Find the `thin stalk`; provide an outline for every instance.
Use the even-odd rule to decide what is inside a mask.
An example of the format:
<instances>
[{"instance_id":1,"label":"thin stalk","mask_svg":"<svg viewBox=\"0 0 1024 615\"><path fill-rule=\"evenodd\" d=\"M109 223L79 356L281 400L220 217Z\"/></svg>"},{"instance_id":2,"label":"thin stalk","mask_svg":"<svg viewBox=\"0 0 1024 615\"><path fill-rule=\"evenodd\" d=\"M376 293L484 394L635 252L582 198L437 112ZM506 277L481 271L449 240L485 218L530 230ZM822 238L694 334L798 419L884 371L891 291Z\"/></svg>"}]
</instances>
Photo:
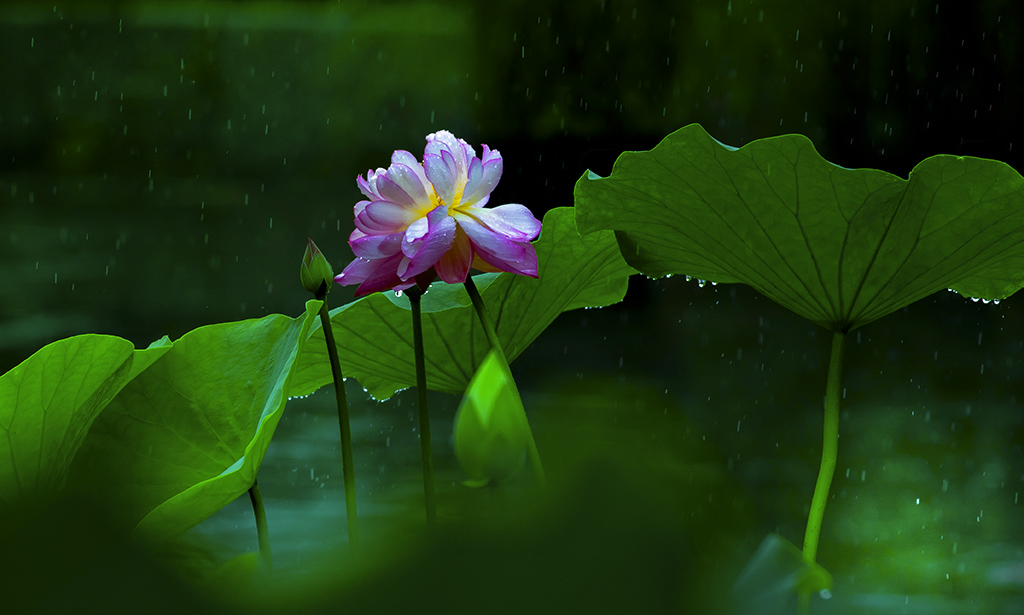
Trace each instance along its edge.
<instances>
[{"instance_id":1,"label":"thin stalk","mask_svg":"<svg viewBox=\"0 0 1024 615\"><path fill-rule=\"evenodd\" d=\"M473 304L491 347L500 357L507 368L508 362L495 329L488 315L481 296L471 276L467 276L464 284ZM543 485L546 481L545 475L537 447L531 429L527 428L527 451L531 466L539 483ZM523 420L528 422L524 412Z\"/></svg>"},{"instance_id":2,"label":"thin stalk","mask_svg":"<svg viewBox=\"0 0 1024 615\"><path fill-rule=\"evenodd\" d=\"M264 506L257 479L253 484L248 491L254 512L256 526L260 553L267 571L272 571L272 559L268 528Z\"/></svg>"},{"instance_id":3,"label":"thin stalk","mask_svg":"<svg viewBox=\"0 0 1024 615\"><path fill-rule=\"evenodd\" d=\"M324 301L319 311L319 315L324 333L334 382L339 419L343 465L343 472L348 536L350 548L356 548L359 542L357 508L352 448L352 440L346 392L334 335L326 302ZM325 296L317 296L317 298L323 300Z\"/></svg>"},{"instance_id":4,"label":"thin stalk","mask_svg":"<svg viewBox=\"0 0 1024 615\"><path fill-rule=\"evenodd\" d=\"M824 405L823 447L820 467L807 523L803 551L804 558L810 564L815 564L822 523L837 460L838 447L839 407L841 380L842 357L847 333L840 331L833 334ZM800 613L809 613L810 591L806 590L800 592L799 601Z\"/></svg>"},{"instance_id":5,"label":"thin stalk","mask_svg":"<svg viewBox=\"0 0 1024 615\"><path fill-rule=\"evenodd\" d=\"M405 292L409 297L412 310L414 347L417 387L419 427L421 450L421 463L423 475L425 507L428 526L433 527L436 522L436 511L435 492L433 478L433 465L429 409L427 395L427 390L421 316L421 290L414 285Z\"/></svg>"},{"instance_id":6,"label":"thin stalk","mask_svg":"<svg viewBox=\"0 0 1024 615\"><path fill-rule=\"evenodd\" d=\"M485 334L492 349L496 351L507 366L508 363L499 339L487 313L481 296L471 276L467 276L466 280L464 284L470 297L476 312L484 329Z\"/></svg>"}]
</instances>

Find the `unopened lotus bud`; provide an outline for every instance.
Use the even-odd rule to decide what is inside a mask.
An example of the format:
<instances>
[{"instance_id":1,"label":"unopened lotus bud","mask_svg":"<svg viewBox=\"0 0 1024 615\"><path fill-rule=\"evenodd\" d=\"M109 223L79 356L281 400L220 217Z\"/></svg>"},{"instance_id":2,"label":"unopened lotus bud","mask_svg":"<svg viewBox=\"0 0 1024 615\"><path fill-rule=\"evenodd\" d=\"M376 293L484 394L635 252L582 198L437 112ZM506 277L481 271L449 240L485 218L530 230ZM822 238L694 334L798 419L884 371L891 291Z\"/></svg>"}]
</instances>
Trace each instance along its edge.
<instances>
[{"instance_id":1,"label":"unopened lotus bud","mask_svg":"<svg viewBox=\"0 0 1024 615\"><path fill-rule=\"evenodd\" d=\"M318 299L323 299L329 290L334 276L332 267L310 237L300 268L300 277L304 288L313 294Z\"/></svg>"}]
</instances>

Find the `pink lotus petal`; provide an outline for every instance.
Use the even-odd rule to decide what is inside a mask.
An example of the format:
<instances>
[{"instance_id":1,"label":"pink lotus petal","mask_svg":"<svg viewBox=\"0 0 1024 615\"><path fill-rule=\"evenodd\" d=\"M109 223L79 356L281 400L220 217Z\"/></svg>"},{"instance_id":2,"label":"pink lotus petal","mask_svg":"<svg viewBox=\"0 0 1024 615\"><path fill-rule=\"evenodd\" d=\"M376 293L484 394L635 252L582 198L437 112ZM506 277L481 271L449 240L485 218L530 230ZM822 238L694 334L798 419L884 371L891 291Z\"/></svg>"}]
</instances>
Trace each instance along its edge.
<instances>
[{"instance_id":1,"label":"pink lotus petal","mask_svg":"<svg viewBox=\"0 0 1024 615\"><path fill-rule=\"evenodd\" d=\"M459 216L459 225L468 235L476 254L487 263L501 270L536 277L537 273L537 263L535 250L529 241L515 241L505 235L493 231L471 219L466 220Z\"/></svg>"},{"instance_id":2,"label":"pink lotus petal","mask_svg":"<svg viewBox=\"0 0 1024 615\"><path fill-rule=\"evenodd\" d=\"M503 161L496 150L495 155L479 164L479 176L474 176L472 167L471 167L469 179L462 198L462 202L472 205L481 206L487 202L490 194L499 182L503 168ZM486 154L491 152L484 145ZM474 159L474 167L479 159Z\"/></svg>"},{"instance_id":3,"label":"pink lotus petal","mask_svg":"<svg viewBox=\"0 0 1024 615\"><path fill-rule=\"evenodd\" d=\"M394 166L389 173L378 177L376 183L377 190L381 195L383 201L388 201L406 208L412 209L416 208L418 204L416 199L409 194L406 190L392 179L392 175L394 171Z\"/></svg>"},{"instance_id":4,"label":"pink lotus petal","mask_svg":"<svg viewBox=\"0 0 1024 615\"><path fill-rule=\"evenodd\" d=\"M399 187L419 206L424 206L431 203L430 196L434 191L424 172L422 165L416 162L411 166L404 164L393 164L388 171L388 179Z\"/></svg>"},{"instance_id":5,"label":"pink lotus petal","mask_svg":"<svg viewBox=\"0 0 1024 615\"><path fill-rule=\"evenodd\" d=\"M422 218L410 225L403 238L401 249L405 257L398 267L398 276L404 280L417 275L431 268L434 264L450 247L454 238L457 226L454 220L448 216L445 206L438 206L428 214L426 218Z\"/></svg>"},{"instance_id":6,"label":"pink lotus petal","mask_svg":"<svg viewBox=\"0 0 1024 615\"><path fill-rule=\"evenodd\" d=\"M411 257L417 252L420 246L420 240L427 235L429 228L429 221L426 217L418 219L409 225L402 236L401 249L404 255Z\"/></svg>"},{"instance_id":7,"label":"pink lotus petal","mask_svg":"<svg viewBox=\"0 0 1024 615\"><path fill-rule=\"evenodd\" d=\"M356 229L353 234L360 233L361 237L350 236L349 242L350 246L357 257L365 259L378 259L392 256L400 251L403 237L401 233L396 233L384 235L367 235Z\"/></svg>"},{"instance_id":8,"label":"pink lotus petal","mask_svg":"<svg viewBox=\"0 0 1024 615\"><path fill-rule=\"evenodd\" d=\"M425 149L425 154L433 154L440 155L441 151L446 150L454 155L460 166L457 170L464 171L468 168L468 163L470 159L476 156L475 150L465 141L455 137L450 131L442 130L431 134L426 137L427 141L427 145Z\"/></svg>"},{"instance_id":9,"label":"pink lotus petal","mask_svg":"<svg viewBox=\"0 0 1024 615\"><path fill-rule=\"evenodd\" d=\"M357 298L378 292L382 292L390 290L403 290L413 285L413 282L403 282L396 277L386 278L368 280L359 286L353 294L353 298Z\"/></svg>"},{"instance_id":10,"label":"pink lotus petal","mask_svg":"<svg viewBox=\"0 0 1024 615\"><path fill-rule=\"evenodd\" d=\"M449 195L443 200L447 205L454 205L461 195L461 188L465 185L466 177L468 170L468 163L464 164L460 163L457 157L460 157L460 153L443 150L440 157L451 172L453 181Z\"/></svg>"},{"instance_id":11,"label":"pink lotus petal","mask_svg":"<svg viewBox=\"0 0 1024 615\"><path fill-rule=\"evenodd\" d=\"M401 247L403 254L411 258L416 255L423 246L423 241L437 241L438 234L454 236L455 221L448 216L445 206L437 206L426 217L418 219L407 228L402 239ZM446 243L450 245L451 241L450 236Z\"/></svg>"},{"instance_id":12,"label":"pink lotus petal","mask_svg":"<svg viewBox=\"0 0 1024 615\"><path fill-rule=\"evenodd\" d=\"M452 284L465 282L473 257L473 247L466 233L462 230L461 226L457 226L454 239L450 248L438 261L434 266L438 275L444 282Z\"/></svg>"},{"instance_id":13,"label":"pink lotus petal","mask_svg":"<svg viewBox=\"0 0 1024 615\"><path fill-rule=\"evenodd\" d=\"M427 169L427 174L442 200L449 205L455 205L459 200L466 182L471 161L475 156L475 151L465 141L455 138L453 134L447 131L439 131L428 136L424 159L424 165ZM440 167L441 162L447 168L448 174L443 173ZM433 161L428 165L428 159Z\"/></svg>"},{"instance_id":14,"label":"pink lotus petal","mask_svg":"<svg viewBox=\"0 0 1024 615\"><path fill-rule=\"evenodd\" d=\"M432 225L429 232L418 244L418 248L413 256L405 252L409 260L405 267L399 265L398 276L404 280L408 279L430 269L443 256L448 252L452 245L456 234L457 225L453 219L445 215L436 224Z\"/></svg>"},{"instance_id":15,"label":"pink lotus petal","mask_svg":"<svg viewBox=\"0 0 1024 615\"><path fill-rule=\"evenodd\" d=\"M410 167L419 166L419 162L414 155L407 151L403 150L395 150L391 159L392 165L404 165Z\"/></svg>"},{"instance_id":16,"label":"pink lotus petal","mask_svg":"<svg viewBox=\"0 0 1024 615\"><path fill-rule=\"evenodd\" d=\"M503 270L491 265L482 259L479 254L475 254L472 263L472 268L482 272L501 273Z\"/></svg>"},{"instance_id":17,"label":"pink lotus petal","mask_svg":"<svg viewBox=\"0 0 1024 615\"><path fill-rule=\"evenodd\" d=\"M476 223L467 223L460 218L459 225L466 233L473 245L474 251L488 256L487 261L496 266L495 259L514 263L524 257L524 251L521 245L504 235L492 231Z\"/></svg>"},{"instance_id":18,"label":"pink lotus petal","mask_svg":"<svg viewBox=\"0 0 1024 615\"><path fill-rule=\"evenodd\" d=\"M451 205L455 192L457 178L452 165L448 163L452 161L451 153L446 151L438 155L424 155L424 168L426 176L432 184L439 198L447 205Z\"/></svg>"},{"instance_id":19,"label":"pink lotus petal","mask_svg":"<svg viewBox=\"0 0 1024 615\"><path fill-rule=\"evenodd\" d=\"M492 208L480 208L476 207L458 212L462 215L472 217L492 231L508 237L516 241L529 241L535 239L541 230L541 224L525 206L518 204L507 204ZM457 219L462 222L462 218L457 214Z\"/></svg>"},{"instance_id":20,"label":"pink lotus petal","mask_svg":"<svg viewBox=\"0 0 1024 615\"><path fill-rule=\"evenodd\" d=\"M376 179L378 175L383 175L386 171L382 167L375 170L368 170L365 180L362 176L357 176L357 185L362 193L371 200L382 200L380 195L376 188Z\"/></svg>"},{"instance_id":21,"label":"pink lotus petal","mask_svg":"<svg viewBox=\"0 0 1024 615\"><path fill-rule=\"evenodd\" d=\"M360 284L355 293L356 297L394 288L404 282L397 277L396 270L398 262L404 257L399 253L391 257L371 260L359 258L352 262L342 273L335 277L335 282L343 285Z\"/></svg>"},{"instance_id":22,"label":"pink lotus petal","mask_svg":"<svg viewBox=\"0 0 1024 615\"><path fill-rule=\"evenodd\" d=\"M481 161L486 165L487 163L495 160L500 161L501 157L499 150L491 150L486 144L482 144L482 154L480 157Z\"/></svg>"},{"instance_id":23,"label":"pink lotus petal","mask_svg":"<svg viewBox=\"0 0 1024 615\"><path fill-rule=\"evenodd\" d=\"M375 234L401 232L418 217L415 210L403 206L389 201L374 201L365 207L355 218L356 227L369 234Z\"/></svg>"},{"instance_id":24,"label":"pink lotus petal","mask_svg":"<svg viewBox=\"0 0 1024 615\"><path fill-rule=\"evenodd\" d=\"M455 139L456 143L450 148L458 166L459 173L464 176L468 171L469 164L472 159L476 157L476 152L467 142L462 139Z\"/></svg>"},{"instance_id":25,"label":"pink lotus petal","mask_svg":"<svg viewBox=\"0 0 1024 615\"><path fill-rule=\"evenodd\" d=\"M362 283L370 274L375 269L375 265L368 259L357 258L348 264L342 272L335 276L334 281L341 285L346 285Z\"/></svg>"},{"instance_id":26,"label":"pink lotus petal","mask_svg":"<svg viewBox=\"0 0 1024 615\"><path fill-rule=\"evenodd\" d=\"M470 162L465 185L460 203L463 204L468 204L474 201L472 195L479 189L483 176L483 171L481 161L477 158L473 158Z\"/></svg>"},{"instance_id":27,"label":"pink lotus petal","mask_svg":"<svg viewBox=\"0 0 1024 615\"><path fill-rule=\"evenodd\" d=\"M515 242L522 250L523 257L515 261L499 259L482 250L477 251L477 257L493 267L502 271L538 278L538 263L535 249L531 243L527 242ZM476 268L486 271L485 269L478 267Z\"/></svg>"}]
</instances>

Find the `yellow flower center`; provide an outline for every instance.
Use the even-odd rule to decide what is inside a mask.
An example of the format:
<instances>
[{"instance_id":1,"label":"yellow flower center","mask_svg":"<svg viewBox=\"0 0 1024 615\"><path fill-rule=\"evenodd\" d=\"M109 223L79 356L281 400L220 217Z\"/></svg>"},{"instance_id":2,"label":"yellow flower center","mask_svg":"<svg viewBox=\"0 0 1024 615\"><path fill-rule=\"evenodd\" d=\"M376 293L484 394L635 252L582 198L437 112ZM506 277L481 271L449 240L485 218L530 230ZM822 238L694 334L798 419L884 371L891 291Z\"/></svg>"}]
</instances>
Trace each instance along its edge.
<instances>
[{"instance_id":1,"label":"yellow flower center","mask_svg":"<svg viewBox=\"0 0 1024 615\"><path fill-rule=\"evenodd\" d=\"M455 213L467 213L466 209L469 204L463 204L461 201L467 181L466 177L459 177L454 191L453 198L451 203L446 203L437 193L432 184L430 186L429 199L430 197L430 206L419 212L422 217L439 206L445 206L450 217Z\"/></svg>"}]
</instances>

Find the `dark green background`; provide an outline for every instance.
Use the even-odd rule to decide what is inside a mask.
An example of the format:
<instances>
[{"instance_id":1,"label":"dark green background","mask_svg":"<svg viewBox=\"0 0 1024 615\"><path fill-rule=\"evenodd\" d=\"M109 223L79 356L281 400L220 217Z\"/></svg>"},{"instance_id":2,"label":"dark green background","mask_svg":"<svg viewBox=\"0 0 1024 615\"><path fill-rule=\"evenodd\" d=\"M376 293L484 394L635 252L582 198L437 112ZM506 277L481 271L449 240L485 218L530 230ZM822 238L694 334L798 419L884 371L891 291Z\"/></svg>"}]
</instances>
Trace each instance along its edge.
<instances>
[{"instance_id":1,"label":"dark green background","mask_svg":"<svg viewBox=\"0 0 1024 615\"><path fill-rule=\"evenodd\" d=\"M846 167L876 167L904 176L917 161L939 152L990 157L1023 169L1021 8L1013 2L641 2L582 0L570 2L126 2L0 3L0 369L8 369L49 341L86 331L123 335L142 347L165 333L174 338L201 324L300 311L305 297L296 272L309 235L340 270L347 261L356 175L386 163L394 148L421 154L426 133L442 129L502 151L506 171L490 203L523 202L539 217L550 207L572 205L572 185L587 167L603 176L623 149L649 149L672 130L695 121L728 146L792 131L808 135L826 158ZM986 306L944 292L855 332L848 347L839 464L818 555L847 595L938 596L960 607L1019 601L1024 581L1024 462L1021 409L1024 322L1020 297ZM728 531L748 553L772 530L799 544L816 470L829 336L744 287L701 287L677 277L656 282L636 277L622 306L563 315L513 366L543 451L560 449L554 439L621 438L639 451L653 432L682 468L706 463L740 519ZM299 452L267 457L284 477L296 467L295 498L310 488L340 498L340 480L302 480L317 457L331 462L331 430L304 441L314 417L330 425L329 394L317 394L283 420L281 436ZM409 393L362 410L363 468L416 470ZM447 443L455 400L439 396L435 437L440 469L458 477ZM350 299L352 290L336 287L329 298L335 307ZM405 434L396 448L379 446L384 434Z\"/></svg>"}]
</instances>

